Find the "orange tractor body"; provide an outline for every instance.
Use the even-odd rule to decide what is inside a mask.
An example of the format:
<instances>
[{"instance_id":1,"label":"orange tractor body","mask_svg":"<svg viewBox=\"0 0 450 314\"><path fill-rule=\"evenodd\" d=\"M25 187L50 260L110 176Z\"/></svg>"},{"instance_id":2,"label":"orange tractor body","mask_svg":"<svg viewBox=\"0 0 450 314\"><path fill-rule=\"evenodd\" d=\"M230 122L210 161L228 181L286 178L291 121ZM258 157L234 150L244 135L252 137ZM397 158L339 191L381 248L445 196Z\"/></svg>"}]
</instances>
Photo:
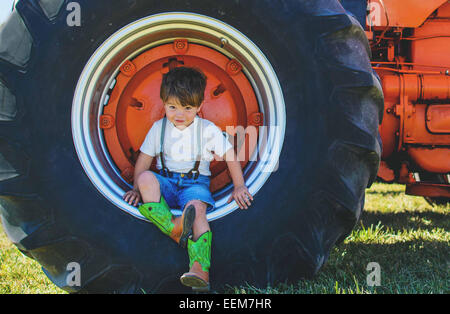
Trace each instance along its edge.
<instances>
[{"instance_id":1,"label":"orange tractor body","mask_svg":"<svg viewBox=\"0 0 450 314\"><path fill-rule=\"evenodd\" d=\"M380 133L383 144L382 160L378 175L384 181L402 183L406 184L406 193L432 198L450 198L450 24L450 0L431 0L427 1L417 0L367 0L366 34L371 44L373 68L380 77L385 99L383 122L380 127Z\"/></svg>"}]
</instances>

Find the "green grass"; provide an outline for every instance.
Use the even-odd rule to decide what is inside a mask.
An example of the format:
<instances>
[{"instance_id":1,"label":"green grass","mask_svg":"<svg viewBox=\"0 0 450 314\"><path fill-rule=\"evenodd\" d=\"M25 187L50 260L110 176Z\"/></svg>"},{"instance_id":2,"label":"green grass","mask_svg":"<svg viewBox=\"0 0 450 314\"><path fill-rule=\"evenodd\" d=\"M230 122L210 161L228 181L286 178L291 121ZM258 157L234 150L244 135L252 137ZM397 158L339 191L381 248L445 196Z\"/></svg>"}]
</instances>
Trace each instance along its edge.
<instances>
[{"instance_id":1,"label":"green grass","mask_svg":"<svg viewBox=\"0 0 450 314\"><path fill-rule=\"evenodd\" d=\"M54 285L43 273L39 264L33 260L23 255L9 240L6 236L0 223L0 294L47 294L66 293Z\"/></svg>"},{"instance_id":2,"label":"green grass","mask_svg":"<svg viewBox=\"0 0 450 314\"><path fill-rule=\"evenodd\" d=\"M450 254L449 249L450 231L450 206L431 206L421 197L408 196L404 194L404 186L376 183L366 191L366 205L360 222L345 241L332 250L328 261L314 280L308 281L301 281L294 285L281 285L264 289L257 289L251 286L232 288L232 292L241 293L336 293L340 294L361 293L418 293L422 294L435 293L449 293L449 286ZM367 278L370 272L365 269L370 262L376 262L380 265L381 285L377 287L368 287Z\"/></svg>"},{"instance_id":3,"label":"green grass","mask_svg":"<svg viewBox=\"0 0 450 314\"><path fill-rule=\"evenodd\" d=\"M408 196L404 194L404 186L375 183L366 193L366 205L361 220L346 240L332 250L328 261L314 280L301 281L293 285L282 284L264 289L257 289L250 284L240 287L229 287L224 293L334 293L342 294L359 293L449 293L450 253L449 249L450 231L450 206L431 206L421 197ZM0 293L65 293L50 282L42 272L39 264L24 256L11 244L2 230L0 234ZM376 287L368 287L366 278L369 273L366 269L368 262L377 262L381 269L381 285Z\"/></svg>"}]
</instances>

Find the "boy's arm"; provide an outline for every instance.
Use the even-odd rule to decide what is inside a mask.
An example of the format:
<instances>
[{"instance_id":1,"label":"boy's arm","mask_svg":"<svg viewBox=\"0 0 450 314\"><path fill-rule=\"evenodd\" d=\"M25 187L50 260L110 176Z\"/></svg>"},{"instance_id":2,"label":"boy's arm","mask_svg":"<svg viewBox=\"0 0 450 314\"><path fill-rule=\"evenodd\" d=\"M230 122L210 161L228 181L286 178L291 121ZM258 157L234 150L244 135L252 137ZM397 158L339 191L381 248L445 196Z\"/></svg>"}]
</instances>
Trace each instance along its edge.
<instances>
[{"instance_id":1,"label":"boy's arm","mask_svg":"<svg viewBox=\"0 0 450 314\"><path fill-rule=\"evenodd\" d=\"M243 186L245 184L242 172L241 166L239 161L238 161L233 148L230 148L225 154L223 157L227 164L233 183L235 187Z\"/></svg>"},{"instance_id":2,"label":"boy's arm","mask_svg":"<svg viewBox=\"0 0 450 314\"><path fill-rule=\"evenodd\" d=\"M234 186L234 190L232 194L228 200L228 204L233 198L241 209L246 209L251 205L251 201L254 201L252 196L245 185L245 183L240 162L238 160L233 148L230 148L223 156L227 164Z\"/></svg>"}]
</instances>

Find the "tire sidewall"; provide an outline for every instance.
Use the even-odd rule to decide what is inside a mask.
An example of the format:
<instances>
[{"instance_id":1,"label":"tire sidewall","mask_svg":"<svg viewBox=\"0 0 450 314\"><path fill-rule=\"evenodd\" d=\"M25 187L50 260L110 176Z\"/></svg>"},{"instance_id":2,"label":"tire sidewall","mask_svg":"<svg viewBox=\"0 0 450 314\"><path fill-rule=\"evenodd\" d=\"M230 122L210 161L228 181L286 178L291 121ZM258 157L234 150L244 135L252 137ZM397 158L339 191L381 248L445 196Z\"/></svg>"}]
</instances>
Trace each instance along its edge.
<instances>
[{"instance_id":1,"label":"tire sidewall","mask_svg":"<svg viewBox=\"0 0 450 314\"><path fill-rule=\"evenodd\" d=\"M306 19L302 22L295 14L297 6L266 1L239 3L224 1L214 8L209 1L186 1L155 2L150 5L144 1L110 1L103 6L101 1L80 1L82 12L82 26L78 28L65 26L64 19L59 19L51 33L46 33L32 57L43 62L35 62L23 87L28 91L24 102L29 105L28 122L32 136L33 174L41 196L54 211L54 219L67 233L83 239L108 254L111 262L132 265L143 276L142 285L147 289L164 289L163 281L168 284L177 279L188 267L187 254L159 232L155 227L124 212L105 199L87 177L77 157L71 133L71 110L75 87L82 71L90 57L104 40L122 27L140 18L164 12L192 12L216 18L238 29L259 47L272 65L282 88L286 107L286 131L278 168L254 197L255 201L248 210L239 210L211 223L213 238L211 280L218 284L239 284L246 281L264 285L269 279L282 280L296 270L275 271L268 269L268 258L283 248L279 240L286 235L299 235L299 228L302 224L302 207L307 206L308 195L313 191L328 143L326 139L326 113L324 108L330 91L322 79Z\"/></svg>"}]
</instances>

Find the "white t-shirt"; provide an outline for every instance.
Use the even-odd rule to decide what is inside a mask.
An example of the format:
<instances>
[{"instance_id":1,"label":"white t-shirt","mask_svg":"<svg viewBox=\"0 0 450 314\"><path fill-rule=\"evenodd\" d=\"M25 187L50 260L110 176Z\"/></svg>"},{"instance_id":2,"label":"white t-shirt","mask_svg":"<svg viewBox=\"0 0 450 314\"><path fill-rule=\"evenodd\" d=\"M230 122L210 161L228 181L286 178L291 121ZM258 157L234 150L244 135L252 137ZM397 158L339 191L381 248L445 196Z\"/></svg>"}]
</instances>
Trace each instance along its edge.
<instances>
[{"instance_id":1,"label":"white t-shirt","mask_svg":"<svg viewBox=\"0 0 450 314\"><path fill-rule=\"evenodd\" d=\"M214 123L196 116L192 124L182 130L178 129L168 119L166 122L164 145L163 149L165 166L172 172L187 173L194 167L199 152L198 137L197 133L199 129L197 124L201 123L201 161L199 167L199 171L201 175L211 176L209 168L210 163L214 158L213 153L221 157L233 146L222 132ZM155 122L143 141L140 151L152 157L158 156L156 168L162 169L161 161L159 157L160 149L162 123L163 119Z\"/></svg>"}]
</instances>

